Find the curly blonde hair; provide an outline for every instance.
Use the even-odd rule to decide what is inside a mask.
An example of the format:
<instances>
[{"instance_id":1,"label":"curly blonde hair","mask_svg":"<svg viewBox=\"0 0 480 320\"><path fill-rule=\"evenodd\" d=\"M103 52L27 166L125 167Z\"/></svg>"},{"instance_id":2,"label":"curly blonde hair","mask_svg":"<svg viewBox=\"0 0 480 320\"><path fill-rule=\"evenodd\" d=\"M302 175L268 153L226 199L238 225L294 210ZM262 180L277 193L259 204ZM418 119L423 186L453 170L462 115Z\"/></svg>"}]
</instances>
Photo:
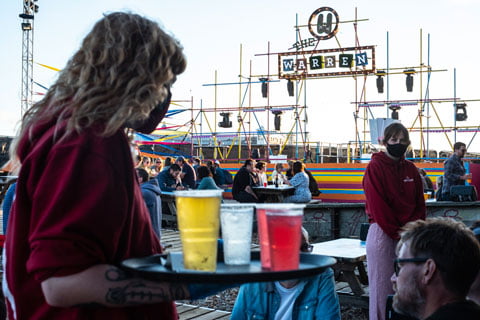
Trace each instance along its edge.
<instances>
[{"instance_id":1,"label":"curly blonde hair","mask_svg":"<svg viewBox=\"0 0 480 320\"><path fill-rule=\"evenodd\" d=\"M36 124L48 123L56 119L57 123L67 121L65 136L75 131L79 133L94 124L101 124L103 129L100 135L108 137L124 126L126 122L135 122L145 120L155 105L167 97L169 87L175 80L177 75L185 70L186 64L183 49L177 41L161 29L157 23L133 13L115 12L106 15L96 23L92 30L85 38L80 48L68 62L65 68L60 72L58 80L52 85L43 99L31 107L23 116L19 139L28 134Z\"/></svg>"}]
</instances>

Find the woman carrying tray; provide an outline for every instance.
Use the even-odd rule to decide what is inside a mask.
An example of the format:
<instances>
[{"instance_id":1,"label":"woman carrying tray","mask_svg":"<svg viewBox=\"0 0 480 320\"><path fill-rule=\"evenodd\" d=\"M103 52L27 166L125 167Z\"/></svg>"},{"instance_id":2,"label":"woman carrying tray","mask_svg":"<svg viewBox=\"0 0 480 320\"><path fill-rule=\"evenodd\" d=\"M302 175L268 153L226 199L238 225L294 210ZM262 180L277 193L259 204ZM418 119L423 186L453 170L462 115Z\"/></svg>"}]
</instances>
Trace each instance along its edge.
<instances>
[{"instance_id":1,"label":"woman carrying tray","mask_svg":"<svg viewBox=\"0 0 480 320\"><path fill-rule=\"evenodd\" d=\"M178 75L184 71L186 63L181 46L154 22L135 14L127 13L112 13L104 16L93 28L42 100L25 113L21 129L12 152L18 156L22 165L17 184L16 197L11 212L5 250L5 280L3 284L10 319L178 319L173 300L197 297L195 287L176 283L154 282L139 278L133 278L117 267L126 258L147 256L161 252L160 242L153 230L135 174L129 142L125 131L127 127L143 133L151 133L166 113L170 103L170 87Z\"/></svg>"},{"instance_id":2,"label":"woman carrying tray","mask_svg":"<svg viewBox=\"0 0 480 320\"><path fill-rule=\"evenodd\" d=\"M408 130L400 123L396 121L385 128L382 143L386 147L386 151L373 154L372 158L366 169L363 181L363 186L366 198L366 211L370 224L366 242L367 262L369 282L369 320L385 319L387 295L394 293L390 279L394 272L393 261L396 257L395 248L399 238L399 230L408 222L426 218L426 211L422 180L418 171L413 163L405 159L405 153L410 143Z\"/></svg>"}]
</instances>

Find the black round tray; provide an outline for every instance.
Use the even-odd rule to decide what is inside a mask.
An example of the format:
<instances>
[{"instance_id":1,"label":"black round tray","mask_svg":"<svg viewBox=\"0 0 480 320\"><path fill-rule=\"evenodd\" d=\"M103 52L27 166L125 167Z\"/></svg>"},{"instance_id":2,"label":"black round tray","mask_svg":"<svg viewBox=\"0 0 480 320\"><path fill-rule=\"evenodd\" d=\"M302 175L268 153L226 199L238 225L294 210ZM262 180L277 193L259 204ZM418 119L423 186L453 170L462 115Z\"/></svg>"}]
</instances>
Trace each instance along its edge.
<instances>
[{"instance_id":1,"label":"black round tray","mask_svg":"<svg viewBox=\"0 0 480 320\"><path fill-rule=\"evenodd\" d=\"M334 265L336 261L333 257L306 253L300 253L300 264L298 270L280 271L262 271L259 252L252 252L252 253L252 260L249 265L233 266L227 265L221 261L217 261L217 268L215 272L209 272L190 270L184 268L183 263L183 256L182 252L170 253L167 255L155 255L147 257L127 259L121 263L122 267L141 277L152 280L171 282L202 283L239 283L285 280L312 276L322 272L326 268Z\"/></svg>"}]
</instances>

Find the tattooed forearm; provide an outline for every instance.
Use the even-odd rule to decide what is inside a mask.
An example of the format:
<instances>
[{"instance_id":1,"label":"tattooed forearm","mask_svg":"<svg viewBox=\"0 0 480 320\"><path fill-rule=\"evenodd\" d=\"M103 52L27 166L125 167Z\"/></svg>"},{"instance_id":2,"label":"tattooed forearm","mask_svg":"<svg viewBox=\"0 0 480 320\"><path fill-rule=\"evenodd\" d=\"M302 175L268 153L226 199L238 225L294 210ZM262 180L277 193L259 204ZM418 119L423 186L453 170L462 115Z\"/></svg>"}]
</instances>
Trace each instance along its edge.
<instances>
[{"instance_id":1,"label":"tattooed forearm","mask_svg":"<svg viewBox=\"0 0 480 320\"><path fill-rule=\"evenodd\" d=\"M119 305L131 305L169 301L188 298L188 292L185 286L181 284L172 283L154 282L142 279L134 278L136 279L129 278L125 272L117 268L113 268L106 271L105 278L113 285L108 288L105 298L107 304Z\"/></svg>"}]
</instances>

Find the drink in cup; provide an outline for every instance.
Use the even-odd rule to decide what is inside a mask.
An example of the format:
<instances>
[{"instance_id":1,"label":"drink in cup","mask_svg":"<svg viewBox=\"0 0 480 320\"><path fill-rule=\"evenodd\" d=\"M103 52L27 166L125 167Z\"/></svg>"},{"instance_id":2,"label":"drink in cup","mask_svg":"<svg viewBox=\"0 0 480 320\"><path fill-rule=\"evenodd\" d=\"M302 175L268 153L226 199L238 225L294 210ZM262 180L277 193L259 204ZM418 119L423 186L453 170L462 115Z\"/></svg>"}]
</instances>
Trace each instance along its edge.
<instances>
[{"instance_id":1,"label":"drink in cup","mask_svg":"<svg viewBox=\"0 0 480 320\"><path fill-rule=\"evenodd\" d=\"M301 240L301 229L303 217L303 209L305 205L301 204L263 204L257 206L257 212L262 210L265 217L263 222L266 222L266 226L261 230L260 224L261 216L258 218L259 224L259 232L261 247L261 256L265 250L269 252L267 256L270 263L269 269L273 271L294 270L299 268L299 259L300 255L299 251ZM265 228L267 232L266 241L262 242L262 230L265 233Z\"/></svg>"},{"instance_id":2,"label":"drink in cup","mask_svg":"<svg viewBox=\"0 0 480 320\"><path fill-rule=\"evenodd\" d=\"M226 265L242 265L249 264L251 259L251 246L253 217L253 205L243 204L222 204L221 209L221 215L220 215L223 241L224 259Z\"/></svg>"},{"instance_id":3,"label":"drink in cup","mask_svg":"<svg viewBox=\"0 0 480 320\"><path fill-rule=\"evenodd\" d=\"M267 270L271 270L270 250L270 246L268 236L267 221L266 214L266 210L264 205L257 205L256 210L257 222L258 230L258 234L260 246L260 253L261 263L262 269Z\"/></svg>"},{"instance_id":4,"label":"drink in cup","mask_svg":"<svg viewBox=\"0 0 480 320\"><path fill-rule=\"evenodd\" d=\"M267 182L265 180L263 183L263 187L267 187Z\"/></svg>"},{"instance_id":5,"label":"drink in cup","mask_svg":"<svg viewBox=\"0 0 480 320\"><path fill-rule=\"evenodd\" d=\"M219 215L222 190L190 190L188 191L175 191L178 223L183 250L184 266L187 269L206 271L216 271L217 249L217 241L219 230Z\"/></svg>"}]
</instances>

